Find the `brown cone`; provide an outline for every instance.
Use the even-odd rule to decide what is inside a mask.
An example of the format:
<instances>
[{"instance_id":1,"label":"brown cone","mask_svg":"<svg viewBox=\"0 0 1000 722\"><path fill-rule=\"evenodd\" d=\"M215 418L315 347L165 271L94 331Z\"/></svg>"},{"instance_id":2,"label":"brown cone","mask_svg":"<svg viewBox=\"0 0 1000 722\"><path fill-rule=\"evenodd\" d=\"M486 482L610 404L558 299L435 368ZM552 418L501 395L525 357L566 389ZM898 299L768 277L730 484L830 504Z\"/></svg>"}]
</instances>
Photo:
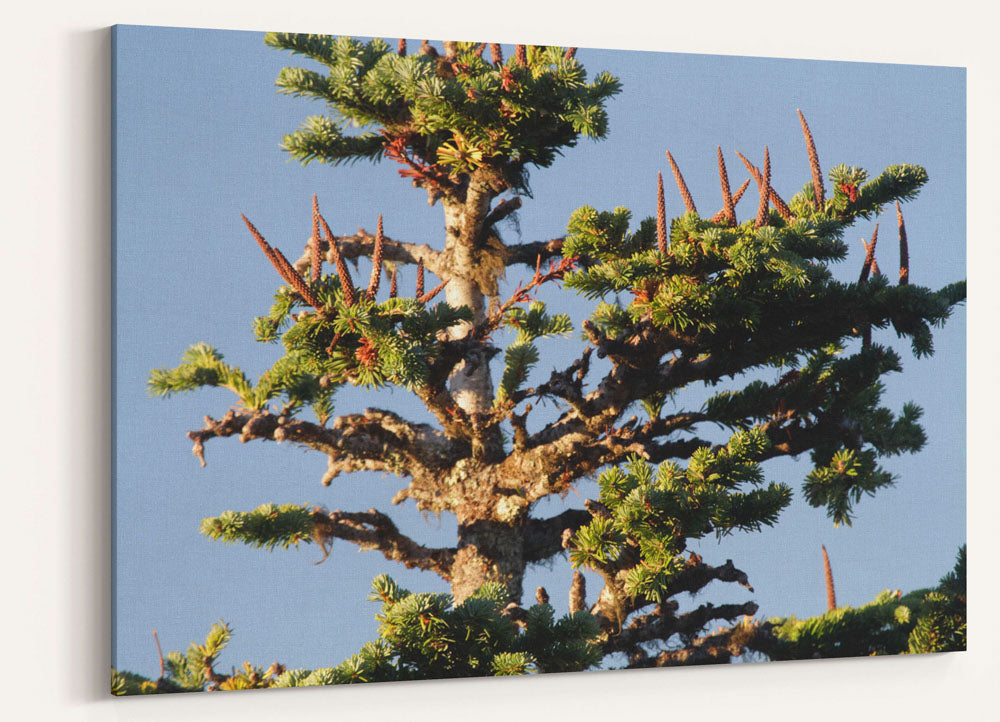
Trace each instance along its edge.
<instances>
[{"instance_id":1,"label":"brown cone","mask_svg":"<svg viewBox=\"0 0 1000 722\"><path fill-rule=\"evenodd\" d=\"M310 258L311 278L314 282L320 278L321 272L320 237L318 201L317 197L314 193L312 207L313 219L312 234L310 240Z\"/></svg>"},{"instance_id":2,"label":"brown cone","mask_svg":"<svg viewBox=\"0 0 1000 722\"><path fill-rule=\"evenodd\" d=\"M873 231L870 243L866 243L861 239L866 251L866 255L859 279L859 283L863 282L867 280L875 262L875 250L878 237L878 231L879 227L877 223Z\"/></svg>"},{"instance_id":3,"label":"brown cone","mask_svg":"<svg viewBox=\"0 0 1000 722\"><path fill-rule=\"evenodd\" d=\"M899 285L903 286L909 284L909 260L907 235L899 201L897 199L896 204L899 238L900 267L899 274Z\"/></svg>"},{"instance_id":4,"label":"brown cone","mask_svg":"<svg viewBox=\"0 0 1000 722\"><path fill-rule=\"evenodd\" d=\"M687 212L697 212L693 199L690 193L679 168L669 150L666 153L678 188L685 205Z\"/></svg>"},{"instance_id":5,"label":"brown cone","mask_svg":"<svg viewBox=\"0 0 1000 722\"><path fill-rule=\"evenodd\" d=\"M725 219L730 226L736 226L735 206L731 193L728 176L721 146L717 146L718 164L720 183L724 206L725 214Z\"/></svg>"},{"instance_id":6,"label":"brown cone","mask_svg":"<svg viewBox=\"0 0 1000 722\"><path fill-rule=\"evenodd\" d=\"M809 158L813 181L815 206L817 210L822 210L825 194L822 171L819 161L814 140L808 125L800 109L798 114L806 143Z\"/></svg>"},{"instance_id":7,"label":"brown cone","mask_svg":"<svg viewBox=\"0 0 1000 722\"><path fill-rule=\"evenodd\" d=\"M824 568L827 604L828 610L833 610L837 608L836 598L833 577L829 559L825 545L822 545L822 552Z\"/></svg>"},{"instance_id":8,"label":"brown cone","mask_svg":"<svg viewBox=\"0 0 1000 722\"><path fill-rule=\"evenodd\" d=\"M769 149L765 145L764 166L761 181L759 185L760 193L760 197L758 211L754 227L759 228L768 224L768 216L770 189L771 167L769 153Z\"/></svg>"},{"instance_id":9,"label":"brown cone","mask_svg":"<svg viewBox=\"0 0 1000 722\"><path fill-rule=\"evenodd\" d=\"M374 301L379 288L383 264L384 241L383 224L383 218L381 214L378 217L376 233L372 258L373 265L366 297L368 301Z\"/></svg>"},{"instance_id":10,"label":"brown cone","mask_svg":"<svg viewBox=\"0 0 1000 722\"><path fill-rule=\"evenodd\" d=\"M657 188L657 244L660 255L666 255L667 251L667 241L666 218L664 191L662 173L658 173Z\"/></svg>"},{"instance_id":11,"label":"brown cone","mask_svg":"<svg viewBox=\"0 0 1000 722\"><path fill-rule=\"evenodd\" d=\"M319 218L329 245L329 253L333 260L337 269L338 275L340 280L345 303L349 307L355 305L357 298L352 279L346 264L338 248L337 243L324 217L320 214Z\"/></svg>"}]
</instances>

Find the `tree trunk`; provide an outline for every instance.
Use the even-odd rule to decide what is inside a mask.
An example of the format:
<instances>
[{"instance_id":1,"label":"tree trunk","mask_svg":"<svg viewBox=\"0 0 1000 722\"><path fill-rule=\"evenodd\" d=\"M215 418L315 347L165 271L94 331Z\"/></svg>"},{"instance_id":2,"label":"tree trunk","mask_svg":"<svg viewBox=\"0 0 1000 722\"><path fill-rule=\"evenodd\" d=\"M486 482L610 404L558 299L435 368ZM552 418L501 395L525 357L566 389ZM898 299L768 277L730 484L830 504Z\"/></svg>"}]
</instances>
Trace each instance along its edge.
<instances>
[{"instance_id":1,"label":"tree trunk","mask_svg":"<svg viewBox=\"0 0 1000 722\"><path fill-rule=\"evenodd\" d=\"M475 324L480 322L485 318L486 304L476 258L480 237L493 195L471 182L463 200L449 198L444 200L447 262L448 283L445 289L447 303L454 307L467 306L473 311ZM494 391L488 363L482 363L470 373L464 361L453 372L449 382L449 388L458 406L469 414L487 411L491 406ZM448 334L453 339L463 337L470 331L472 324L463 322L452 327Z\"/></svg>"},{"instance_id":2,"label":"tree trunk","mask_svg":"<svg viewBox=\"0 0 1000 722\"><path fill-rule=\"evenodd\" d=\"M465 599L484 583L488 581L502 582L507 586L512 601L520 602L523 591L522 587L525 564L524 560L522 530L520 525L482 519L459 525L458 551L454 561L451 584L453 597L458 601Z\"/></svg>"},{"instance_id":3,"label":"tree trunk","mask_svg":"<svg viewBox=\"0 0 1000 722\"><path fill-rule=\"evenodd\" d=\"M465 337L474 325L484 320L487 310L486 289L495 288L496 279L503 269L483 246L485 222L496 193L472 178L465 189L464 197L447 197L443 199L446 235L445 253L446 301L452 306L468 306L474 313L473 323L464 322L449 329L449 337L455 339ZM479 515L468 516L460 513L458 551L452 569L452 593L457 602L465 599L486 581L502 582L509 588L512 601L521 601L524 564L520 521L502 522L480 516L495 505L479 504ZM449 389L457 405L470 416L491 410L495 393L487 358L474 362L463 361L454 370L449 380ZM501 431L495 425L483 437L473 442L473 455L480 465L498 461L503 456Z\"/></svg>"}]
</instances>

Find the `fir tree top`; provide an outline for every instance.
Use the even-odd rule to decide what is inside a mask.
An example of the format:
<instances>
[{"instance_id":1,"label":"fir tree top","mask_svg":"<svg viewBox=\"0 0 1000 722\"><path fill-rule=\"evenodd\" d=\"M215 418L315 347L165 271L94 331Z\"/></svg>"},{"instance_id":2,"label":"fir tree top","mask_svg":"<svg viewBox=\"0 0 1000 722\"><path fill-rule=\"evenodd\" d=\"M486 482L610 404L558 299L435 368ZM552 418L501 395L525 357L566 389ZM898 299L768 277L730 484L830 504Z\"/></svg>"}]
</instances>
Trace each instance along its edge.
<instances>
[{"instance_id":1,"label":"fir tree top","mask_svg":"<svg viewBox=\"0 0 1000 722\"><path fill-rule=\"evenodd\" d=\"M603 102L620 91L619 81L608 73L599 73L591 82L571 49L522 45L505 63L496 45L490 61L483 57L486 43L446 41L442 53L425 41L416 54L407 54L405 42L395 51L381 38L365 42L352 38L268 32L266 44L306 56L322 65L326 74L302 67L284 68L276 81L282 92L324 101L331 114L310 116L300 130L285 136L283 145L297 160L334 163L386 157L404 165L399 174L431 192L431 198L451 192L473 177L498 192L507 189L527 191L529 166L549 167L562 148L574 146L580 137L603 138L607 132L607 115Z\"/></svg>"}]
</instances>

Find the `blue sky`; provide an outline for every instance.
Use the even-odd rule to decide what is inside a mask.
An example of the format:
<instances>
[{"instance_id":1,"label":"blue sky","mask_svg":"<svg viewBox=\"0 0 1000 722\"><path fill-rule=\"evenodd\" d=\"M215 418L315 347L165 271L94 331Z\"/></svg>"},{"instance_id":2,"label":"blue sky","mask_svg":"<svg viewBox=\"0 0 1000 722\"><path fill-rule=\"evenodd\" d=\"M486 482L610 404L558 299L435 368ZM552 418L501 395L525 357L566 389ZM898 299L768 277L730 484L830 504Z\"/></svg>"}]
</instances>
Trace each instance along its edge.
<instances>
[{"instance_id":1,"label":"blue sky","mask_svg":"<svg viewBox=\"0 0 1000 722\"><path fill-rule=\"evenodd\" d=\"M410 590L446 591L436 576L405 570L340 541L320 567L316 547L271 553L212 542L197 534L201 518L270 502L313 502L350 511L375 507L392 514L403 531L432 546L454 543L454 519L424 518L410 505L390 506L399 481L373 473L341 477L329 489L319 485L326 459L285 445L216 440L208 444L205 470L192 457L185 431L200 427L203 414L222 415L233 401L226 391L209 390L162 400L148 397L144 387L150 368L174 365L190 343L207 340L253 376L273 363L275 349L253 343L249 322L267 308L278 280L239 220L242 211L288 256L297 256L309 232L312 193L337 234L373 227L380 212L389 236L441 246L443 216L387 164L302 168L279 149L280 138L322 107L278 94L273 83L281 67L306 61L265 47L260 33L132 27L117 28L115 119L116 164L115 575L114 665L152 676L158 673L153 628L166 649L184 649L220 617L231 623L236 635L220 666L278 661L295 668L335 665L376 634L375 605L364 601L372 577L387 571ZM669 148L680 164L701 211L720 206L714 147L722 145L736 186L745 178L734 149L758 160L770 146L775 187L787 200L809 176L796 108L807 114L824 166L854 163L876 173L893 162L915 162L927 168L931 180L916 201L904 207L910 240L912 282L936 288L965 277L965 74L961 69L593 50L582 49L577 55L591 73L608 69L622 80L624 92L609 103L610 135L602 142L583 141L548 169L535 170L518 225L501 229L508 243L561 237L570 212L582 205L630 207L636 220L654 213L656 172L670 173L663 151ZM732 561L749 574L763 615L820 613L825 607L819 544L829 548L840 603L863 604L882 589L930 586L948 569L965 537L965 306L936 336L936 356L916 361L887 331L878 341L895 344L904 355L904 373L888 379L885 404L898 410L909 399L924 407L929 442L923 452L884 463L899 479L896 487L861 501L854 526L835 529L824 513L797 499L774 530L703 541L698 548L708 562ZM380 405L417 420L427 420L421 405L403 391L376 394L350 388L336 397L339 413ZM558 611L565 611L569 566L559 560L552 569L530 569L524 588L545 584ZM852 255L836 271L845 280L856 276L872 223L862 223L847 233ZM568 292L549 288L541 298L580 322L590 305ZM765 466L770 478L799 489L807 464L784 459ZM894 217L883 217L879 262L886 272L895 270ZM539 377L579 349L563 340L543 347ZM715 584L696 601L742 601L750 595ZM586 481L564 503L576 506L597 492ZM683 205L668 184L668 214L679 215ZM563 501L540 504L537 515L558 514ZM701 404L703 390L690 388L680 403ZM402 270L403 288L412 288L412 271ZM755 212L745 200L737 213Z\"/></svg>"}]
</instances>

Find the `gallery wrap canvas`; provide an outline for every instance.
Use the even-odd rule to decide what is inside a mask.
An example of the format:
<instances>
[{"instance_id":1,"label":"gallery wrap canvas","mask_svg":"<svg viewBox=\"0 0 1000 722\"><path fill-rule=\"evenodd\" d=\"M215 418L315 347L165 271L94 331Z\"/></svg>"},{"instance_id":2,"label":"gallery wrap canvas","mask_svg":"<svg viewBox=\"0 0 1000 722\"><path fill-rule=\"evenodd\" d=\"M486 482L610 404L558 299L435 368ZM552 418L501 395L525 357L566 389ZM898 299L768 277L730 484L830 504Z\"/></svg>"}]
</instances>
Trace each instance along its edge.
<instances>
[{"instance_id":1,"label":"gallery wrap canvas","mask_svg":"<svg viewBox=\"0 0 1000 722\"><path fill-rule=\"evenodd\" d=\"M954 651L965 649L965 71L953 68L427 40L121 26L113 28L114 476L112 693L121 695L284 687Z\"/></svg>"}]
</instances>

